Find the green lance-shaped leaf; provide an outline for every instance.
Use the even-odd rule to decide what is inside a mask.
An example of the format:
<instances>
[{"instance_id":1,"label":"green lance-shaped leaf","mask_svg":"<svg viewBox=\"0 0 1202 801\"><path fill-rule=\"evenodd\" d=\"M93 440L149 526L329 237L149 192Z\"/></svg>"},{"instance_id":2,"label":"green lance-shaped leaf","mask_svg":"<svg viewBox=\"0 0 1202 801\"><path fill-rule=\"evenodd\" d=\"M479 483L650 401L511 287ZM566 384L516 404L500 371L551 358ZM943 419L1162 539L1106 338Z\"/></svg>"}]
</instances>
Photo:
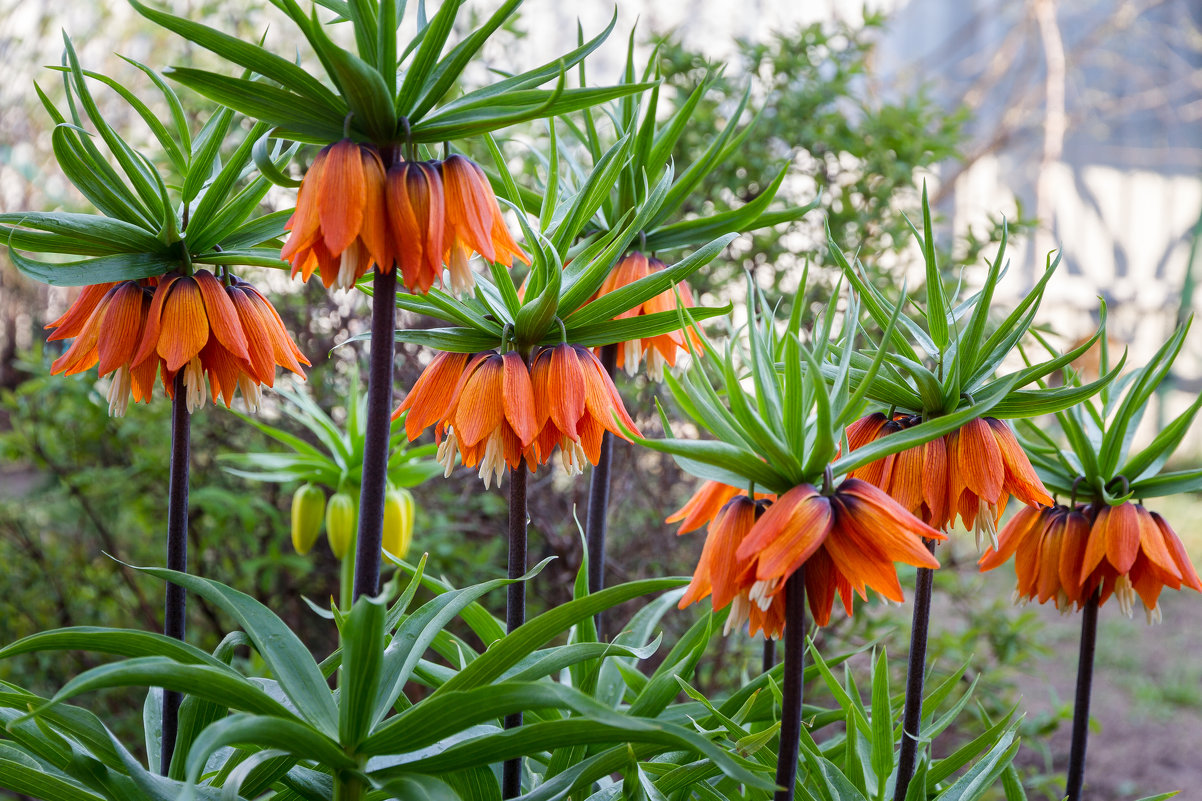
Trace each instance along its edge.
<instances>
[{"instance_id":1,"label":"green lance-shaped leaf","mask_svg":"<svg viewBox=\"0 0 1202 801\"><path fill-rule=\"evenodd\" d=\"M247 745L259 748L272 748L306 759L310 759L335 770L351 770L359 766L335 741L308 725L295 720L239 713L225 718L209 726L198 736L187 758L187 780L192 784L198 782L209 757L223 746Z\"/></svg>"},{"instance_id":2,"label":"green lance-shaped leaf","mask_svg":"<svg viewBox=\"0 0 1202 801\"><path fill-rule=\"evenodd\" d=\"M238 674L225 663L206 652L180 640L155 632L114 628L81 626L56 629L27 636L0 649L0 659L26 653L61 650L75 650L118 655L128 657L157 656L167 657L179 663L205 665Z\"/></svg>"},{"instance_id":3,"label":"green lance-shaped leaf","mask_svg":"<svg viewBox=\"0 0 1202 801\"><path fill-rule=\"evenodd\" d=\"M347 748L356 748L371 729L379 689L384 648L386 608L383 600L364 596L357 600L341 628L343 678L339 705L340 715L340 743Z\"/></svg>"},{"instance_id":4,"label":"green lance-shaped leaf","mask_svg":"<svg viewBox=\"0 0 1202 801\"><path fill-rule=\"evenodd\" d=\"M309 651L290 628L268 608L251 597L216 581L162 568L133 567L138 570L177 584L207 600L231 616L246 633L283 691L303 717L325 735L332 737L337 735L339 727L339 713L325 680Z\"/></svg>"}]
</instances>

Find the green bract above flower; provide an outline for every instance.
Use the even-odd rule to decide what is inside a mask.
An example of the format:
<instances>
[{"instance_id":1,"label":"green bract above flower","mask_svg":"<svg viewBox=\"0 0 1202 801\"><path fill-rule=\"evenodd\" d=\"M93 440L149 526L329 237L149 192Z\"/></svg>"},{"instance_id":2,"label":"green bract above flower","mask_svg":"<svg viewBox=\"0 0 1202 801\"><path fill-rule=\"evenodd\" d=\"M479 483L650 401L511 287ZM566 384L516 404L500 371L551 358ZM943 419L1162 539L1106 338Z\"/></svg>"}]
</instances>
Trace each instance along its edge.
<instances>
[{"instance_id":1,"label":"green bract above flower","mask_svg":"<svg viewBox=\"0 0 1202 801\"><path fill-rule=\"evenodd\" d=\"M172 113L169 128L143 102L113 78L81 69L70 40L65 38L64 82L70 116L63 115L39 88L39 96L56 125L52 135L54 155L66 176L101 214L19 212L0 214L0 241L9 246L14 265L34 279L57 286L87 285L147 278L175 271L190 273L195 264L281 266L278 244L263 246L283 233L287 212L251 218L271 184L260 175L247 180L253 146L267 132L267 125L256 124L223 162L221 156L235 114L228 109L219 110L194 137L179 100L158 74L144 65L130 61L157 85ZM148 126L162 150L152 157L134 150L100 114L86 80L100 81L118 93ZM19 254L19 250L88 257L64 263L40 261ZM291 153L276 153L266 158L283 165ZM112 165L95 142L102 141L120 171Z\"/></svg>"},{"instance_id":2,"label":"green bract above flower","mask_svg":"<svg viewBox=\"0 0 1202 801\"><path fill-rule=\"evenodd\" d=\"M1075 500L1104 502L1114 506L1133 498L1140 499L1202 490L1202 469L1161 472L1183 439L1202 404L1200 396L1177 417L1163 426L1144 448L1131 452L1135 431L1183 345L1190 322L1186 323L1159 349L1146 366L1130 372L1087 401L1055 415L1069 448L1065 449L1053 434L1031 421L1019 421L1019 431L1032 462L1051 491ZM1108 350L1103 339L1100 343L1102 372L1110 370ZM1073 387L1080 384L1077 374L1066 370L1066 386Z\"/></svg>"},{"instance_id":3,"label":"green bract above flower","mask_svg":"<svg viewBox=\"0 0 1202 801\"><path fill-rule=\"evenodd\" d=\"M532 119L563 114L649 88L650 84L593 88L564 88L563 74L599 46L612 30L617 16L600 35L550 63L438 104L457 87L462 72L483 45L516 11L522 0L508 0L486 22L444 53L463 0L446 0L427 22L423 4L418 4L418 30L413 39L398 48L398 27L404 15L405 2L321 2L340 11L335 21L349 21L354 29L355 54L332 42L315 8L308 15L295 0L272 0L292 21L308 41L331 84L325 84L301 66L262 47L132 0L134 7L147 18L263 78L235 77L189 68L173 68L169 76L212 99L273 126L278 137L324 145L347 137L383 145L391 143L430 143L473 136ZM537 88L557 79L554 90Z\"/></svg>"},{"instance_id":4,"label":"green bract above flower","mask_svg":"<svg viewBox=\"0 0 1202 801\"><path fill-rule=\"evenodd\" d=\"M1002 396L984 397L974 406L935 418L847 453L841 446L845 427L861 413L867 391L886 358L882 349L861 373L858 388L852 390L852 377L860 303L855 292L850 292L844 309L828 306L804 345L800 318L806 305L798 301L784 330L779 333L771 309L749 280L748 295L752 300L751 317L744 330L742 349L729 342L723 355L705 342L706 351L720 373L714 382L698 360L678 379L668 379L668 386L682 410L715 440L685 440L672 437L668 418L663 419L669 439L637 441L651 448L672 454L683 468L694 475L733 486L751 485L779 494L801 485L822 483L827 470L835 478L869 462L948 433L992 407ZM825 379L821 364L834 363L834 374ZM886 338L894 331L896 316L885 322ZM841 319L841 336L833 339L835 319ZM804 277L798 294L804 294Z\"/></svg>"},{"instance_id":5,"label":"green bract above flower","mask_svg":"<svg viewBox=\"0 0 1202 801\"><path fill-rule=\"evenodd\" d=\"M991 333L987 331L992 298L1005 269L1006 230L980 290L963 301L946 295L936 259L929 206L923 189L923 231L913 230L923 252L926 268L927 304L924 317L914 318L902 311L905 301L891 301L860 274L832 239L829 246L837 264L863 298L865 309L882 329L895 317L897 322L876 352L888 351L879 370L868 381L867 366L872 360L872 352L852 356L850 373L853 386L864 390L866 397L887 408L932 418L988 403L990 416L997 418L1021 418L1056 412L1094 395L1118 374L1118 367L1091 384L1054 388L1020 389L1065 366L1086 352L1104 332L1105 308L1098 331L1077 348L1043 362L997 377L998 369L1030 329L1046 287L1061 259L1051 260L1035 286ZM829 363L822 367L827 377L835 377L839 368Z\"/></svg>"}]
</instances>

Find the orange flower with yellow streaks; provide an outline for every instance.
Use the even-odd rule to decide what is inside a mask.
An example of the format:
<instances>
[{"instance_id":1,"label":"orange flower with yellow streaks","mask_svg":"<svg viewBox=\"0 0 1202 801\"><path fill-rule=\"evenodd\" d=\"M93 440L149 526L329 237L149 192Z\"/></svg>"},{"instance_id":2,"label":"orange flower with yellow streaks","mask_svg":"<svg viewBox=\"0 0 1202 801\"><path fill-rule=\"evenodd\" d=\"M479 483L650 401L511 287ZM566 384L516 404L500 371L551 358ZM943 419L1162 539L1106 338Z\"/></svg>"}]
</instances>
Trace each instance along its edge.
<instances>
[{"instance_id":1,"label":"orange flower with yellow streaks","mask_svg":"<svg viewBox=\"0 0 1202 801\"><path fill-rule=\"evenodd\" d=\"M999 548L986 553L979 562L982 571L996 568L1014 554L1018 578L1017 597L1042 602L1052 598L1061 611L1080 606L1097 592L1100 604L1115 596L1123 613L1131 617L1136 597L1143 603L1149 624L1161 620L1158 599L1165 586L1178 591L1183 585L1202 593L1202 583L1179 537L1161 515L1129 501L1114 506L1104 505L1098 510L1092 504L1071 510L1061 506L1035 511L1023 510L1011 520L999 535Z\"/></svg>"},{"instance_id":2,"label":"orange flower with yellow streaks","mask_svg":"<svg viewBox=\"0 0 1202 801\"><path fill-rule=\"evenodd\" d=\"M570 473L582 473L584 461L594 465L598 462L604 431L628 439L618 422L637 435L639 430L626 410L612 379L591 351L579 346L562 344L540 349L531 361L530 374L534 395L536 425L538 434L534 442L535 462L540 465L547 462L556 446L560 448L562 466Z\"/></svg>"},{"instance_id":3,"label":"orange flower with yellow streaks","mask_svg":"<svg viewBox=\"0 0 1202 801\"><path fill-rule=\"evenodd\" d=\"M131 394L135 402L149 402L161 359L151 358L135 361L134 356L144 332L151 304L151 295L154 278L141 281L112 282L86 286L66 313L45 327L57 329L47 338L51 341L74 338L72 345L52 364L51 373L72 375L85 371L98 364L100 377L116 372L108 390L109 411L111 416L124 416Z\"/></svg>"},{"instance_id":4,"label":"orange flower with yellow streaks","mask_svg":"<svg viewBox=\"0 0 1202 801\"><path fill-rule=\"evenodd\" d=\"M475 284L468 262L473 251L489 262L503 264L511 268L515 258L528 265L530 261L513 239L505 225L498 202L486 176L481 168L469 159L457 154L449 157L439 164L444 194L446 215L443 244L444 260L449 270L452 291L458 294L469 292Z\"/></svg>"},{"instance_id":5,"label":"orange flower with yellow streaks","mask_svg":"<svg viewBox=\"0 0 1202 801\"><path fill-rule=\"evenodd\" d=\"M388 232L385 196L385 171L380 155L374 146L343 140L322 149L305 175L298 193L296 210L285 227L291 232L280 257L292 265L292 275L299 273L306 282L316 269L326 288L348 289L375 264L387 272L393 267L393 250Z\"/></svg>"},{"instance_id":6,"label":"orange flower with yellow streaks","mask_svg":"<svg viewBox=\"0 0 1202 801\"><path fill-rule=\"evenodd\" d=\"M1039 479L1008 424L1000 420L985 417L975 419L946 436L884 458L852 471L851 476L864 480L884 490L903 506L932 527L945 530L959 517L966 528L973 530L980 546L983 533L996 545L997 525L1010 497L1014 496L1028 506L1050 505L1054 502ZM847 428L848 445L852 450L889 434L918 424L922 420L916 415L897 415L892 419L875 412L859 420Z\"/></svg>"},{"instance_id":7,"label":"orange flower with yellow streaks","mask_svg":"<svg viewBox=\"0 0 1202 801\"><path fill-rule=\"evenodd\" d=\"M655 381L662 381L664 365L675 366L679 353L688 351L690 341L695 351L700 352L702 344L696 332L690 329L672 331L659 335L618 343L616 364L633 377L645 357L648 377ZM639 252L632 252L619 261L603 282L597 293L598 298L668 267L663 261ZM670 289L618 315L615 319L624 319L658 312L675 311L677 307L676 293ZM677 285L681 303L686 307L692 307L696 304L687 283L682 282Z\"/></svg>"},{"instance_id":8,"label":"orange flower with yellow streaks","mask_svg":"<svg viewBox=\"0 0 1202 801\"><path fill-rule=\"evenodd\" d=\"M212 401L220 395L228 408L237 388L250 411L258 410L261 397L260 384L273 385L275 366L280 365L303 377L302 364L309 364L287 333L277 313L259 292L241 280L227 287L211 273L201 270L190 276L166 275L155 288L141 341L131 361L135 368L147 360L161 359L164 385L169 396L174 396L174 378L182 368L189 412L204 404L204 377L208 376Z\"/></svg>"},{"instance_id":9,"label":"orange flower with yellow streaks","mask_svg":"<svg viewBox=\"0 0 1202 801\"><path fill-rule=\"evenodd\" d=\"M806 483L790 490L768 508L736 550L736 558L747 563L741 581L748 589L748 601L766 612L782 597L786 580L800 567L805 564L805 582L810 610L818 626L828 624L836 590L849 616L852 612L855 594L865 600L868 587L896 603L904 600L894 563L902 562L920 567L937 568L940 564L926 548L922 539L946 540L946 536L918 520L884 492L863 480L849 478L828 496ZM731 613L740 620L745 611L737 607Z\"/></svg>"},{"instance_id":10,"label":"orange flower with yellow streaks","mask_svg":"<svg viewBox=\"0 0 1202 801\"><path fill-rule=\"evenodd\" d=\"M411 440L433 423L439 445L437 457L449 477L457 451L465 466L479 466L478 472L487 489L494 479L499 487L506 465L515 470L524 457L532 456L530 448L538 431L535 414L535 404L529 371L518 352L511 351L504 354L488 351L468 356L464 354L441 354L427 368L395 412L394 417L407 410L411 412L406 421L407 434Z\"/></svg>"}]
</instances>

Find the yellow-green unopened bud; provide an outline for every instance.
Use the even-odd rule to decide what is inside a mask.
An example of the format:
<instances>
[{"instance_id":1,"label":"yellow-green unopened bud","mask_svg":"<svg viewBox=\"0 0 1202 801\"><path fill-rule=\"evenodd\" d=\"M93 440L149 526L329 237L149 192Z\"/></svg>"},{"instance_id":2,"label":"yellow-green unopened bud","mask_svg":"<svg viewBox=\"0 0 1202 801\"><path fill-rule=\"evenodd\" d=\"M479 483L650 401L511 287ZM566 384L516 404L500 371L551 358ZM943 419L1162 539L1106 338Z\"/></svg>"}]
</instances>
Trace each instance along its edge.
<instances>
[{"instance_id":1,"label":"yellow-green unopened bud","mask_svg":"<svg viewBox=\"0 0 1202 801\"><path fill-rule=\"evenodd\" d=\"M412 494L406 489L389 490L385 497L382 537L382 549L398 558L404 558L409 550L412 538L415 506Z\"/></svg>"},{"instance_id":2,"label":"yellow-green unopened bud","mask_svg":"<svg viewBox=\"0 0 1202 801\"><path fill-rule=\"evenodd\" d=\"M353 538L356 522L355 502L351 495L345 492L337 492L329 500L326 510L326 520L327 536L331 550L338 559L343 559Z\"/></svg>"},{"instance_id":3,"label":"yellow-green unopened bud","mask_svg":"<svg viewBox=\"0 0 1202 801\"><path fill-rule=\"evenodd\" d=\"M293 495L291 510L291 535L293 546L298 554L306 554L312 547L319 535L322 527L326 503L325 494L321 489L306 482Z\"/></svg>"}]
</instances>

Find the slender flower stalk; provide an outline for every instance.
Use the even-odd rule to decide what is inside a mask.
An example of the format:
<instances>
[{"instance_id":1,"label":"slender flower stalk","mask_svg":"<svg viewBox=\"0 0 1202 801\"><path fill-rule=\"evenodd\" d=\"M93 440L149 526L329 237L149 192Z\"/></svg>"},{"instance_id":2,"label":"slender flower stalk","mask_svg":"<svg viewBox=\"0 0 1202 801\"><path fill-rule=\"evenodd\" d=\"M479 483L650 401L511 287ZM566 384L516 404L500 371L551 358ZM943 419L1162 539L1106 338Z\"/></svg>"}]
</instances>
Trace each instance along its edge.
<instances>
[{"instance_id":1,"label":"slender flower stalk","mask_svg":"<svg viewBox=\"0 0 1202 801\"><path fill-rule=\"evenodd\" d=\"M167 546L167 569L187 573L188 484L190 460L190 415L183 386L185 379L183 374L176 374L172 411L171 451L170 462ZM178 727L178 711L183 698L179 692L163 690L163 697L160 772L166 776L173 756ZM181 640L185 638L186 615L186 596L182 586L170 583L166 587L164 623L164 634Z\"/></svg>"},{"instance_id":2,"label":"slender flower stalk","mask_svg":"<svg viewBox=\"0 0 1202 801\"><path fill-rule=\"evenodd\" d=\"M774 801L793 801L799 753L803 695L804 691L805 619L806 593L804 564L790 576L785 585L785 610L783 682L782 693L782 711L776 782L779 787L774 796Z\"/></svg>"},{"instance_id":3,"label":"slender flower stalk","mask_svg":"<svg viewBox=\"0 0 1202 801\"><path fill-rule=\"evenodd\" d=\"M590 593L596 593L604 588L607 522L611 480L611 469L613 450L613 433L607 430L602 436L600 454L590 477L585 536L588 559L588 588ZM618 346L611 344L602 347L600 355L601 366L612 379L615 369ZM594 619L598 639L603 640L603 615L599 612Z\"/></svg>"},{"instance_id":4,"label":"slender flower stalk","mask_svg":"<svg viewBox=\"0 0 1202 801\"><path fill-rule=\"evenodd\" d=\"M894 795L895 801L904 801L916 767L922 715L926 658L933 584L933 569L919 567L917 572L907 672L902 734L898 765L898 777ZM927 547L933 554L935 545L934 540L925 540Z\"/></svg>"},{"instance_id":5,"label":"slender flower stalk","mask_svg":"<svg viewBox=\"0 0 1202 801\"><path fill-rule=\"evenodd\" d=\"M396 271L376 269L373 281L373 307L366 430L359 507L359 526L356 547L353 599L365 594L372 596L378 594L380 573L391 418L395 321Z\"/></svg>"},{"instance_id":6,"label":"slender flower stalk","mask_svg":"<svg viewBox=\"0 0 1202 801\"><path fill-rule=\"evenodd\" d=\"M1080 801L1084 778L1085 757L1087 742L1090 704L1096 645L1098 610L1102 591L1100 587L1084 603L1079 651L1079 658L1069 759L1066 777L1066 801Z\"/></svg>"},{"instance_id":7,"label":"slender flower stalk","mask_svg":"<svg viewBox=\"0 0 1202 801\"><path fill-rule=\"evenodd\" d=\"M528 515L527 508L527 486L528 470L523 459L511 472L509 511L509 532L508 577L512 582L507 589L506 631L510 633L525 623L526 587L525 582L516 580L526 572ZM518 757L503 763L502 797L506 799L514 798L521 794L522 759ZM515 712L505 717L504 728L514 728L522 725L522 712Z\"/></svg>"}]
</instances>

